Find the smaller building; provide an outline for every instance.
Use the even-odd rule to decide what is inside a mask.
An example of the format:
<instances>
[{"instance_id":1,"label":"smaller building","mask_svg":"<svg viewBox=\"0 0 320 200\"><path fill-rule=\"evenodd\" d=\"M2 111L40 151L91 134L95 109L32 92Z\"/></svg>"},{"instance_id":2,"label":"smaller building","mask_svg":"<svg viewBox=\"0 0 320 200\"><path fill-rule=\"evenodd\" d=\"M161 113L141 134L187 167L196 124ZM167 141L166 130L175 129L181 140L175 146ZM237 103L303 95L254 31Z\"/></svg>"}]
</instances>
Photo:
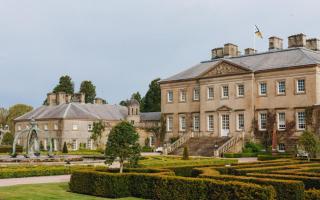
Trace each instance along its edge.
<instances>
[{"instance_id":1,"label":"smaller building","mask_svg":"<svg viewBox=\"0 0 320 200\"><path fill-rule=\"evenodd\" d=\"M127 106L104 104L103 105L104 99L96 99L94 104L88 104L84 103L84 94L79 93L72 96L62 92L60 93L49 93L47 97L47 104L39 107L15 119L15 132L21 131L29 127L29 123L33 118L37 123L40 130L48 131L50 138L52 138L54 151L62 150L64 142L66 142L69 150L104 148L109 133L116 124L124 120L131 122L136 127L140 137L139 142L143 147L147 141L153 141L153 133L147 131L146 127L159 126L161 113L160 112L146 113L140 113L140 105L138 101L134 100L130 100ZM102 134L101 138L95 141L91 138L93 126L94 122L98 122L101 121L105 126L105 130ZM48 139L41 135L39 139L40 145L44 150L47 149ZM18 142L21 146L26 144L26 138L22 137Z\"/></svg>"}]
</instances>

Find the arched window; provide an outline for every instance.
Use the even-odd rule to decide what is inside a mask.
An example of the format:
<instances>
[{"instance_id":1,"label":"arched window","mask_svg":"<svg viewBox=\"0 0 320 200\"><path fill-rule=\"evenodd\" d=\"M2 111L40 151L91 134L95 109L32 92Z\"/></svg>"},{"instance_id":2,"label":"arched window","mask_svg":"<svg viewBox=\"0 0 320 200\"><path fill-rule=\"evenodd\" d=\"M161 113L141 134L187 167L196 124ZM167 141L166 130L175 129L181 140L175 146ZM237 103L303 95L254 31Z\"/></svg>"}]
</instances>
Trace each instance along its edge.
<instances>
[{"instance_id":1,"label":"arched window","mask_svg":"<svg viewBox=\"0 0 320 200\"><path fill-rule=\"evenodd\" d=\"M137 107L136 109L136 115L140 114L139 113L139 109Z\"/></svg>"},{"instance_id":2,"label":"arched window","mask_svg":"<svg viewBox=\"0 0 320 200\"><path fill-rule=\"evenodd\" d=\"M134 112L134 109L132 108L131 113L133 116Z\"/></svg>"}]
</instances>

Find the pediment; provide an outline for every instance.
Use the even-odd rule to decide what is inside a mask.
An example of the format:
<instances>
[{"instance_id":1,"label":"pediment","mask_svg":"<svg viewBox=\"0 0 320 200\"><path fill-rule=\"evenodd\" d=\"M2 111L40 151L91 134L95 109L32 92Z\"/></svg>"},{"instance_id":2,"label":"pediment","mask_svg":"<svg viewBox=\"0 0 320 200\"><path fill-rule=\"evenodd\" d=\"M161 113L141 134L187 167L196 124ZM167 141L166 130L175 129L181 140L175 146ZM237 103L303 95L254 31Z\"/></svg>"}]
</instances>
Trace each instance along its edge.
<instances>
[{"instance_id":1,"label":"pediment","mask_svg":"<svg viewBox=\"0 0 320 200\"><path fill-rule=\"evenodd\" d=\"M248 69L232 63L231 62L223 61L222 61L216 64L211 68L207 71L203 73L200 77L202 78L219 76L228 75L233 75L246 73L251 71Z\"/></svg>"},{"instance_id":2,"label":"pediment","mask_svg":"<svg viewBox=\"0 0 320 200\"><path fill-rule=\"evenodd\" d=\"M229 111L233 110L229 107L224 105L218 108L217 107L217 111Z\"/></svg>"}]
</instances>

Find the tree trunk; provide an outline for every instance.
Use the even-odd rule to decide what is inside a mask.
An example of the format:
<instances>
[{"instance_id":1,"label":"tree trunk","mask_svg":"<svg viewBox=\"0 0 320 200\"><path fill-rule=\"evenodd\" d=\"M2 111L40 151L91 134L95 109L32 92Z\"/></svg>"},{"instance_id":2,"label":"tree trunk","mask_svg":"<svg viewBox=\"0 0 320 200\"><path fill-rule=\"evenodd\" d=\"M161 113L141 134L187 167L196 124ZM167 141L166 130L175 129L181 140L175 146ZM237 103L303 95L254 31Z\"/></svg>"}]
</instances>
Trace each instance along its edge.
<instances>
[{"instance_id":1,"label":"tree trunk","mask_svg":"<svg viewBox=\"0 0 320 200\"><path fill-rule=\"evenodd\" d=\"M123 173L123 160L121 158L119 162L120 162L120 173Z\"/></svg>"}]
</instances>

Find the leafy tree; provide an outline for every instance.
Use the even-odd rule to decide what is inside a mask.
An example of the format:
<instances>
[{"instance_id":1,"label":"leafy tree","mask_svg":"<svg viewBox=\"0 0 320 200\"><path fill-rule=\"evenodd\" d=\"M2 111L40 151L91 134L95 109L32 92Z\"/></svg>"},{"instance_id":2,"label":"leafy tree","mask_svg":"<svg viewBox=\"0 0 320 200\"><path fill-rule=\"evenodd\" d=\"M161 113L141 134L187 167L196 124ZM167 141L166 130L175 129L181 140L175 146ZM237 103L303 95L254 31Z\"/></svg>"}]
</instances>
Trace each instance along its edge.
<instances>
[{"instance_id":1,"label":"leafy tree","mask_svg":"<svg viewBox=\"0 0 320 200\"><path fill-rule=\"evenodd\" d=\"M144 98L142 99L143 109L140 109L144 112L157 112L161 111L161 91L159 83L160 78L158 78L154 80L149 84L149 88Z\"/></svg>"},{"instance_id":2,"label":"leafy tree","mask_svg":"<svg viewBox=\"0 0 320 200\"><path fill-rule=\"evenodd\" d=\"M123 167L124 161L129 160L130 164L132 165L137 164L140 154L141 149L140 146L138 142L139 136L135 129L133 125L126 121L122 121L114 127L112 129L109 134L105 152L106 158L106 163L111 164L113 163L116 158L119 158L120 166L120 173L124 172L123 171Z\"/></svg>"},{"instance_id":3,"label":"leafy tree","mask_svg":"<svg viewBox=\"0 0 320 200\"><path fill-rule=\"evenodd\" d=\"M66 142L64 142L63 149L62 148L62 153L68 153L68 148Z\"/></svg>"},{"instance_id":4,"label":"leafy tree","mask_svg":"<svg viewBox=\"0 0 320 200\"><path fill-rule=\"evenodd\" d=\"M61 76L59 82L59 83L53 90L54 93L60 92L64 92L68 94L74 94L74 84L70 76L66 75L65 76Z\"/></svg>"},{"instance_id":5,"label":"leafy tree","mask_svg":"<svg viewBox=\"0 0 320 200\"><path fill-rule=\"evenodd\" d=\"M186 146L184 146L183 153L183 158L181 159L185 160L189 160L189 156L188 147Z\"/></svg>"},{"instance_id":6,"label":"leafy tree","mask_svg":"<svg viewBox=\"0 0 320 200\"><path fill-rule=\"evenodd\" d=\"M14 119L15 119L32 110L33 108L31 106L23 104L17 104L9 108L8 114L7 123L8 124L11 131L12 132L14 132Z\"/></svg>"},{"instance_id":7,"label":"leafy tree","mask_svg":"<svg viewBox=\"0 0 320 200\"><path fill-rule=\"evenodd\" d=\"M122 100L119 104L122 106L127 106L128 104L128 100Z\"/></svg>"},{"instance_id":8,"label":"leafy tree","mask_svg":"<svg viewBox=\"0 0 320 200\"><path fill-rule=\"evenodd\" d=\"M319 144L320 146L319 138L313 133L309 131L304 131L302 135L299 138L298 145L299 143L300 148L301 148L308 153L309 153L309 157L313 157L312 158L316 157L316 156L319 151Z\"/></svg>"},{"instance_id":9,"label":"leafy tree","mask_svg":"<svg viewBox=\"0 0 320 200\"><path fill-rule=\"evenodd\" d=\"M152 132L156 138L155 146L157 147L162 146L165 138L166 130L166 120L164 115L161 115L160 124L160 126L154 126L146 128L146 129L148 132Z\"/></svg>"},{"instance_id":10,"label":"leafy tree","mask_svg":"<svg viewBox=\"0 0 320 200\"><path fill-rule=\"evenodd\" d=\"M13 134L12 134L9 132L7 132L3 137L2 144L0 145L12 145L14 140L14 138Z\"/></svg>"},{"instance_id":11,"label":"leafy tree","mask_svg":"<svg viewBox=\"0 0 320 200\"><path fill-rule=\"evenodd\" d=\"M9 113L8 109L4 108L0 108L0 127L2 124L3 128L7 123Z\"/></svg>"},{"instance_id":12,"label":"leafy tree","mask_svg":"<svg viewBox=\"0 0 320 200\"><path fill-rule=\"evenodd\" d=\"M80 86L80 92L85 94L85 103L94 103L94 100L96 96L96 86L93 85L91 81L85 80L84 82L83 80Z\"/></svg>"},{"instance_id":13,"label":"leafy tree","mask_svg":"<svg viewBox=\"0 0 320 200\"><path fill-rule=\"evenodd\" d=\"M91 140L92 138L95 142L98 141L99 141L98 144L100 144L100 141L102 134L105 130L105 126L103 122L101 121L97 121L99 122L94 122L93 124L92 131Z\"/></svg>"},{"instance_id":14,"label":"leafy tree","mask_svg":"<svg viewBox=\"0 0 320 200\"><path fill-rule=\"evenodd\" d=\"M141 96L139 92L135 92L137 93L133 93L131 97L131 99L135 99L136 100L141 104L142 100Z\"/></svg>"}]
</instances>

